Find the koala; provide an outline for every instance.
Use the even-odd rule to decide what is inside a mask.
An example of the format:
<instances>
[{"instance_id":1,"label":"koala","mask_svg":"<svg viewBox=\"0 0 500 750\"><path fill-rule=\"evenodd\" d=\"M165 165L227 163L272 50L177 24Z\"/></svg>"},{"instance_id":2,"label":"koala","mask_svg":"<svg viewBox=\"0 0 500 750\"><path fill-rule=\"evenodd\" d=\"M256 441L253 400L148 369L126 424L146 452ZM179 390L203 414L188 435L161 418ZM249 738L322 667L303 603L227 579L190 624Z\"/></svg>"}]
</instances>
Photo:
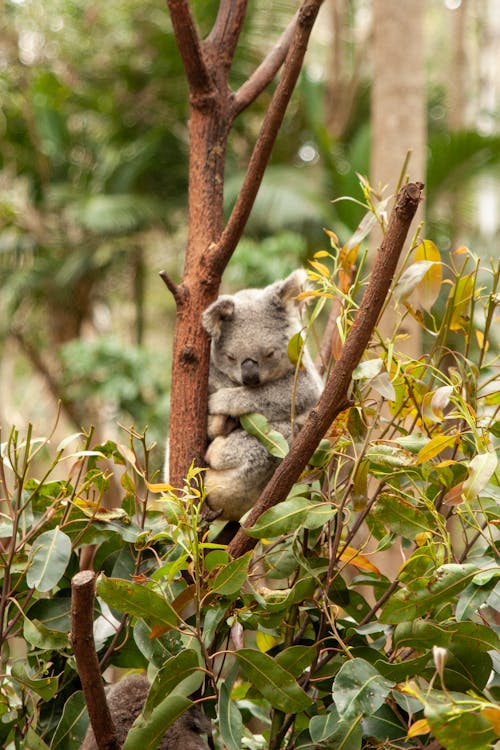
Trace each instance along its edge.
<instances>
[{"instance_id":1,"label":"koala","mask_svg":"<svg viewBox=\"0 0 500 750\"><path fill-rule=\"evenodd\" d=\"M323 384L308 353L304 351L300 369L296 375L296 367L288 357L288 344L291 337L302 328L296 296L305 288L306 271L298 270L286 278L261 289L246 289L231 295L222 295L203 312L202 324L211 338L211 354L209 380L208 436L210 440L205 458L208 467L205 476L208 506L224 520L237 520L252 507L272 475L279 460L270 455L260 441L243 430L238 423L243 414L256 412L264 415L272 427L282 433L289 443L292 439L292 421L296 433L321 394Z\"/></svg>"},{"instance_id":2,"label":"koala","mask_svg":"<svg viewBox=\"0 0 500 750\"><path fill-rule=\"evenodd\" d=\"M129 730L142 709L149 691L150 685L146 677L142 675L136 674L122 680L111 688L107 696L108 703L115 726L117 741L121 747L124 743ZM167 729L158 747L159 750L207 750L207 745L199 736L209 731L210 725L208 720L198 706L192 706ZM89 727L80 750L99 750L91 727Z\"/></svg>"}]
</instances>

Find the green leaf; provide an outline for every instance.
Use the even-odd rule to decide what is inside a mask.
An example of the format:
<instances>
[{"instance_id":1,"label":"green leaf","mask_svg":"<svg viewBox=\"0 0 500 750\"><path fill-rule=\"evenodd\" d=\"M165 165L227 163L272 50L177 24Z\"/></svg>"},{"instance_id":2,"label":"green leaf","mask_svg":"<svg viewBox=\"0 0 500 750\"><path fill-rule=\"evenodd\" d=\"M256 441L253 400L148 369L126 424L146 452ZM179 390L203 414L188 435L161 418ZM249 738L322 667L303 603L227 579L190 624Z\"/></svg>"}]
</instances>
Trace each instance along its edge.
<instances>
[{"instance_id":1,"label":"green leaf","mask_svg":"<svg viewBox=\"0 0 500 750\"><path fill-rule=\"evenodd\" d=\"M32 678L27 674L27 665L23 662L19 661L12 664L12 675L19 684L31 690L41 697L46 702L50 701L56 694L58 690L58 677Z\"/></svg>"},{"instance_id":2,"label":"green leaf","mask_svg":"<svg viewBox=\"0 0 500 750\"><path fill-rule=\"evenodd\" d=\"M184 692L179 686L188 678L197 673L199 676L199 684L192 687L191 680L189 684L189 691L192 692L198 688L202 683L204 678L199 663L198 654L192 649L187 649L170 658L166 662L157 674L151 686L144 708L144 715L147 719L159 703L172 692L180 693Z\"/></svg>"},{"instance_id":3,"label":"green leaf","mask_svg":"<svg viewBox=\"0 0 500 750\"><path fill-rule=\"evenodd\" d=\"M294 531L301 527L310 529L321 528L335 516L336 511L329 503L313 501L303 497L293 497L274 506L263 513L252 527L245 529L245 533L254 538L271 538Z\"/></svg>"},{"instance_id":4,"label":"green leaf","mask_svg":"<svg viewBox=\"0 0 500 750\"><path fill-rule=\"evenodd\" d=\"M491 750L493 743L496 739L492 726L480 713L471 711L475 704L467 695L455 694L444 695L432 690L432 700L426 700L424 714L436 739L449 750Z\"/></svg>"},{"instance_id":5,"label":"green leaf","mask_svg":"<svg viewBox=\"0 0 500 750\"><path fill-rule=\"evenodd\" d=\"M106 603L122 612L141 617L150 624L159 625L167 628L174 627L177 622L177 614L170 604L165 598L146 586L121 579L108 578L102 573L97 580L96 589L97 593Z\"/></svg>"},{"instance_id":6,"label":"green leaf","mask_svg":"<svg viewBox=\"0 0 500 750\"><path fill-rule=\"evenodd\" d=\"M41 592L48 592L59 582L65 572L71 556L71 539L56 526L53 530L42 533L35 541L30 556L30 563L27 573L27 583L30 588L34 588Z\"/></svg>"},{"instance_id":7,"label":"green leaf","mask_svg":"<svg viewBox=\"0 0 500 750\"><path fill-rule=\"evenodd\" d=\"M393 594L380 613L379 622L396 624L415 619L433 611L440 606L450 603L456 595L465 588L478 571L478 567L473 564L447 564L439 567L431 577L424 588L416 590L402 589Z\"/></svg>"},{"instance_id":8,"label":"green leaf","mask_svg":"<svg viewBox=\"0 0 500 750\"><path fill-rule=\"evenodd\" d=\"M146 748L154 748L158 746L162 738L169 726L177 719L192 705L192 701L182 696L173 694L169 696L153 709L148 718L140 714L134 723L128 734L122 750L143 750Z\"/></svg>"},{"instance_id":9,"label":"green leaf","mask_svg":"<svg viewBox=\"0 0 500 750\"><path fill-rule=\"evenodd\" d=\"M228 564L217 574L212 587L213 591L222 595L227 596L234 594L240 591L247 578L248 567L253 553L250 552L232 561Z\"/></svg>"},{"instance_id":10,"label":"green leaf","mask_svg":"<svg viewBox=\"0 0 500 750\"><path fill-rule=\"evenodd\" d=\"M363 734L361 724L361 717L360 715L351 720L344 720L340 718L336 709L333 706L326 715L318 715L311 718L309 725L309 732L313 743L318 744L328 741L328 747L333 747L337 750L360 750L362 743L362 738Z\"/></svg>"},{"instance_id":11,"label":"green leaf","mask_svg":"<svg viewBox=\"0 0 500 750\"><path fill-rule=\"evenodd\" d=\"M372 515L393 533L397 534L409 539L414 539L417 534L428 531L433 530L434 524L431 514L420 509L400 496L384 493L380 495L375 506L372 510Z\"/></svg>"},{"instance_id":12,"label":"green leaf","mask_svg":"<svg viewBox=\"0 0 500 750\"><path fill-rule=\"evenodd\" d=\"M275 657L275 662L285 669L296 678L300 676L306 668L310 666L317 650L316 646L304 646L299 645L289 647L280 652Z\"/></svg>"},{"instance_id":13,"label":"green leaf","mask_svg":"<svg viewBox=\"0 0 500 750\"><path fill-rule=\"evenodd\" d=\"M87 729L86 708L83 691L77 691L70 696L64 705L63 712L53 736L51 744L51 750L65 750L69 747L74 748L76 740L76 747L82 742Z\"/></svg>"},{"instance_id":14,"label":"green leaf","mask_svg":"<svg viewBox=\"0 0 500 750\"><path fill-rule=\"evenodd\" d=\"M275 590L269 593L264 597L256 593L255 597L264 609L270 612L280 612L288 609L294 604L302 602L307 598L312 596L316 587L316 581L312 578L303 578L296 582L291 589L281 590Z\"/></svg>"},{"instance_id":15,"label":"green leaf","mask_svg":"<svg viewBox=\"0 0 500 750\"><path fill-rule=\"evenodd\" d=\"M247 679L254 685L255 689L263 695L273 707L284 712L294 714L304 711L311 705L312 700L297 683L291 674L284 669L270 656L252 649L240 649L235 655Z\"/></svg>"},{"instance_id":16,"label":"green leaf","mask_svg":"<svg viewBox=\"0 0 500 750\"><path fill-rule=\"evenodd\" d=\"M218 714L221 737L228 750L241 750L242 730L243 724L241 714L234 701L231 700L231 691L225 680L220 686L219 695L219 709Z\"/></svg>"},{"instance_id":17,"label":"green leaf","mask_svg":"<svg viewBox=\"0 0 500 750\"><path fill-rule=\"evenodd\" d=\"M35 733L31 727L29 727L23 742L23 746L24 750L49 750L49 746Z\"/></svg>"},{"instance_id":18,"label":"green leaf","mask_svg":"<svg viewBox=\"0 0 500 750\"><path fill-rule=\"evenodd\" d=\"M272 456L279 458L283 458L287 455L289 448L287 441L282 434L272 429L268 421L263 415L256 413L251 413L240 416L240 423L244 430L258 439Z\"/></svg>"},{"instance_id":19,"label":"green leaf","mask_svg":"<svg viewBox=\"0 0 500 750\"><path fill-rule=\"evenodd\" d=\"M335 678L332 691L334 701L341 718L345 720L351 720L360 715L369 716L376 712L383 703L393 686L391 682L386 679L368 662L360 658L355 658L343 664Z\"/></svg>"},{"instance_id":20,"label":"green leaf","mask_svg":"<svg viewBox=\"0 0 500 750\"><path fill-rule=\"evenodd\" d=\"M36 648L47 650L61 650L68 646L68 634L60 631L51 630L46 627L36 619L30 620L25 618L23 626L23 635L26 641Z\"/></svg>"},{"instance_id":21,"label":"green leaf","mask_svg":"<svg viewBox=\"0 0 500 750\"><path fill-rule=\"evenodd\" d=\"M300 360L304 346L304 340L301 332L299 331L292 336L289 340L287 350L288 356L293 365L297 365Z\"/></svg>"}]
</instances>

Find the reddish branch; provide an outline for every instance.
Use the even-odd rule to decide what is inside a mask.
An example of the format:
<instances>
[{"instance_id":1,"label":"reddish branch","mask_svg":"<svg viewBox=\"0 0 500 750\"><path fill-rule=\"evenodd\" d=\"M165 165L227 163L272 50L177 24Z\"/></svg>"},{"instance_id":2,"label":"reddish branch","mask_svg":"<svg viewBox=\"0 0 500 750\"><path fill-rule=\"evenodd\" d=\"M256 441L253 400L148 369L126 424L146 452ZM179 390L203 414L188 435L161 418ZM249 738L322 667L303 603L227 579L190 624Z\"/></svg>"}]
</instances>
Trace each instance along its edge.
<instances>
[{"instance_id":1,"label":"reddish branch","mask_svg":"<svg viewBox=\"0 0 500 750\"><path fill-rule=\"evenodd\" d=\"M348 395L353 371L359 362L370 340L389 290L396 267L411 223L421 199L422 183L411 183L401 188L390 217L388 227L377 256L368 286L365 292L354 324L348 333L341 355L329 375L321 398L294 443L290 451L278 467L246 521L229 546L228 551L235 559L255 546L256 540L245 535L244 528L252 526L263 512L285 498L307 464L316 447L337 415L348 406Z\"/></svg>"},{"instance_id":2,"label":"reddish branch","mask_svg":"<svg viewBox=\"0 0 500 750\"><path fill-rule=\"evenodd\" d=\"M218 243L210 250L209 259L216 273L221 275L231 257L242 234L251 211L289 102L301 70L309 38L321 4L322 0L304 3L298 13L296 23L292 22L293 36L286 55L281 76L268 108L250 159L239 195L226 226Z\"/></svg>"},{"instance_id":3,"label":"reddish branch","mask_svg":"<svg viewBox=\"0 0 500 750\"><path fill-rule=\"evenodd\" d=\"M75 656L76 663L84 694L90 721L99 750L119 750L120 746L116 738L114 724L107 704L96 651L93 634L93 621L95 586L95 573L88 571L82 571L74 576L72 580L71 628L69 639Z\"/></svg>"}]
</instances>

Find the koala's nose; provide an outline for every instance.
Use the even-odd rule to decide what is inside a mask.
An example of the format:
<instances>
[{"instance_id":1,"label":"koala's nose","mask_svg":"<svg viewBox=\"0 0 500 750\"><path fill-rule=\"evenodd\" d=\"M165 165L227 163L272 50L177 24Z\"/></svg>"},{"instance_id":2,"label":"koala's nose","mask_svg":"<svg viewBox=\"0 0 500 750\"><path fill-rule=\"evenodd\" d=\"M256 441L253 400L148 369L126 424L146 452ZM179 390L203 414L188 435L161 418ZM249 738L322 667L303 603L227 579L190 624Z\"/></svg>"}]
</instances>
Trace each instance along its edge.
<instances>
[{"instance_id":1,"label":"koala's nose","mask_svg":"<svg viewBox=\"0 0 500 750\"><path fill-rule=\"evenodd\" d=\"M242 362L241 366L241 370L242 382L244 385L253 386L259 385L260 381L259 366L255 360L247 359Z\"/></svg>"}]
</instances>

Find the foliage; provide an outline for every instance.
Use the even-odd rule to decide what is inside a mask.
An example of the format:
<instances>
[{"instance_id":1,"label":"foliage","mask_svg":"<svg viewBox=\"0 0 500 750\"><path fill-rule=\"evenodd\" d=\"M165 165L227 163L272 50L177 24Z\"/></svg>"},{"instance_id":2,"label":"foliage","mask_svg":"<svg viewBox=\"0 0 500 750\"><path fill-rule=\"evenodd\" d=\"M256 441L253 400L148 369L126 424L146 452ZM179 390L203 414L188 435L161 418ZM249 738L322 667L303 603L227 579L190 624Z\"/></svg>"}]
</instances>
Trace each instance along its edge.
<instances>
[{"instance_id":1,"label":"foliage","mask_svg":"<svg viewBox=\"0 0 500 750\"><path fill-rule=\"evenodd\" d=\"M386 303L395 327L390 339L377 332L353 379L352 406L336 419L291 496L261 516L249 533L259 541L255 552L233 560L215 538L219 524L203 522L203 470L192 468L181 491L155 482L147 437L130 432L128 444L92 445L91 435L72 436L56 449L50 469L35 480L37 452L50 449L49 442L13 430L2 445L2 648L1 739L6 747L77 748L87 725L68 640L71 576L78 568L78 553L89 544L96 545L97 592L95 629L101 665L147 669L152 685L143 721L128 737L126 748L140 748L148 732L167 726L181 702L196 692L213 721L217 748L422 748L435 737L448 750L492 748L499 733L498 636L495 627L500 569L496 548L500 496L496 449L500 434L498 360L493 343L500 265L483 268L469 250L459 247L450 266L445 268L434 242L421 240ZM313 320L331 297L340 298L334 356L354 318L364 273L359 247L362 231L343 248L329 231L331 248L318 253L311 264ZM416 318L431 341L426 354L416 361L400 353L400 328L408 314ZM123 506L111 511L100 508L109 483L110 461L123 486ZM371 195L365 182L365 197L370 207Z\"/></svg>"}]
</instances>

